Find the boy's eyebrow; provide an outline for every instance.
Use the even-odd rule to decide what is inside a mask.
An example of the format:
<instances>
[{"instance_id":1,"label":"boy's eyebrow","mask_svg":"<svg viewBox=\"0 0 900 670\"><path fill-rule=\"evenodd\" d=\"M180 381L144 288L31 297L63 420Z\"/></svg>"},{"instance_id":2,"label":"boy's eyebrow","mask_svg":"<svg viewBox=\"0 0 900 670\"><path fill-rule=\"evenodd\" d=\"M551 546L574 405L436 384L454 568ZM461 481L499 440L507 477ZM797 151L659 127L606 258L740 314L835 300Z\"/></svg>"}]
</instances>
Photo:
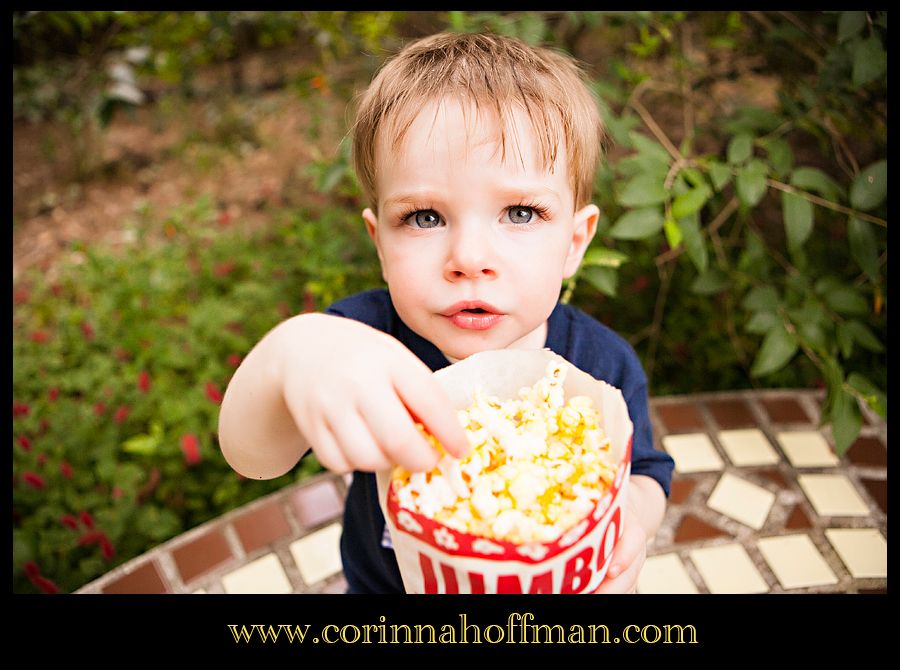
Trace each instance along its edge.
<instances>
[{"instance_id":1,"label":"boy's eyebrow","mask_svg":"<svg viewBox=\"0 0 900 670\"><path fill-rule=\"evenodd\" d=\"M496 189L497 196L510 201L525 200L532 198L544 198L549 197L561 202L563 198L556 190L543 184L529 185L519 185ZM446 196L442 193L424 189L395 195L384 200L383 207L389 207L401 204L420 204L424 202L430 202L441 201Z\"/></svg>"}]
</instances>

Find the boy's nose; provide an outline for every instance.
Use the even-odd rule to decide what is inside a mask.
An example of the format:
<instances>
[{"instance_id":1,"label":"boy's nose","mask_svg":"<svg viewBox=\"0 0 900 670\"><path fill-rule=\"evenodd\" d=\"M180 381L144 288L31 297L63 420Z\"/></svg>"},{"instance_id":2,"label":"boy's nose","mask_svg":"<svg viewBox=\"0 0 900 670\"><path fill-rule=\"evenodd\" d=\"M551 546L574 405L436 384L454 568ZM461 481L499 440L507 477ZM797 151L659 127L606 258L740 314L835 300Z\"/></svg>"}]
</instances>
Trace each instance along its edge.
<instances>
[{"instance_id":1,"label":"boy's nose","mask_svg":"<svg viewBox=\"0 0 900 670\"><path fill-rule=\"evenodd\" d=\"M449 281L453 281L466 278L492 278L496 276L496 268L490 243L489 236L477 226L459 226L450 233L450 247L445 268L445 276Z\"/></svg>"}]
</instances>

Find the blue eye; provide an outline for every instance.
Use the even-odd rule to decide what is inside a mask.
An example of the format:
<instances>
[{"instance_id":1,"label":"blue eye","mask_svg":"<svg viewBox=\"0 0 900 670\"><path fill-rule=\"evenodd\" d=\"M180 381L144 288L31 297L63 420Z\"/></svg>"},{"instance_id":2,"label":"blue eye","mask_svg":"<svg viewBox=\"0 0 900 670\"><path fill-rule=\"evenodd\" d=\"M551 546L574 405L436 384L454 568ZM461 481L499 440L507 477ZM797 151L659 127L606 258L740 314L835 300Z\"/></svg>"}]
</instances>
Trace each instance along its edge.
<instances>
[{"instance_id":1,"label":"blue eye","mask_svg":"<svg viewBox=\"0 0 900 670\"><path fill-rule=\"evenodd\" d=\"M428 209L426 210L418 210L408 217L412 225L417 228L426 229L433 228L439 226L441 222L440 216L433 210Z\"/></svg>"},{"instance_id":2,"label":"blue eye","mask_svg":"<svg viewBox=\"0 0 900 670\"><path fill-rule=\"evenodd\" d=\"M530 223L534 215L534 209L526 206L513 206L507 210L510 221L515 224L525 224Z\"/></svg>"}]
</instances>

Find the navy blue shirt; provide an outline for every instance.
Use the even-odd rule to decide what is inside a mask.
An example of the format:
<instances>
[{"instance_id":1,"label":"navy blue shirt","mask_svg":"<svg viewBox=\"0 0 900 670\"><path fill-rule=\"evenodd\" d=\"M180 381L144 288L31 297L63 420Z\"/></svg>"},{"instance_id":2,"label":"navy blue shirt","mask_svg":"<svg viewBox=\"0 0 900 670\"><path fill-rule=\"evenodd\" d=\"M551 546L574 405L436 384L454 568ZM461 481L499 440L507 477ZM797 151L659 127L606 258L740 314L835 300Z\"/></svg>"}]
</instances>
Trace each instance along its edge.
<instances>
[{"instance_id":1,"label":"navy blue shirt","mask_svg":"<svg viewBox=\"0 0 900 670\"><path fill-rule=\"evenodd\" d=\"M620 389L625 399L634 428L632 447L632 474L646 475L657 480L668 497L674 462L671 456L654 448L649 413L646 375L634 350L622 337L577 308L558 303L548 319L548 331L545 346L585 372ZM385 522L378 501L375 476L371 473L355 472L345 505L341 550L343 566L350 593L404 593L403 584L393 550L384 544ZM396 312L387 289L373 289L340 300L327 309L326 313L354 319L395 337L435 372L451 364L437 347L407 327Z\"/></svg>"}]
</instances>

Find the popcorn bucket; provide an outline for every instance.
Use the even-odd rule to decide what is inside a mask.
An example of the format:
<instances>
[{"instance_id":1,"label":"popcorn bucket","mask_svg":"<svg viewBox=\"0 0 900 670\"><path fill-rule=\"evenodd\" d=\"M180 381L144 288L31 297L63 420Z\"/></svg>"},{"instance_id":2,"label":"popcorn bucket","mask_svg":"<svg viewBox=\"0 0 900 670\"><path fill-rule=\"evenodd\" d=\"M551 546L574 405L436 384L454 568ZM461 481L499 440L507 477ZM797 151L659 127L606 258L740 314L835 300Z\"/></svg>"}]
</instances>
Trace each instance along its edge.
<instances>
[{"instance_id":1,"label":"popcorn bucket","mask_svg":"<svg viewBox=\"0 0 900 670\"><path fill-rule=\"evenodd\" d=\"M610 440L612 457L617 466L614 481L586 517L551 542L517 543L483 537L457 530L409 509L401 508L391 482L391 470L377 472L379 500L394 547L406 593L592 593L599 587L609 566L613 550L623 530L623 512L630 472L633 427L621 392L613 386L593 378L549 350L510 350L479 352L434 374L447 392L455 408L464 409L471 403L476 388L503 400L517 397L519 389L533 384L544 375L549 363L555 360L567 367L563 388L567 399L579 395L589 396L602 414L602 426Z\"/></svg>"}]
</instances>

